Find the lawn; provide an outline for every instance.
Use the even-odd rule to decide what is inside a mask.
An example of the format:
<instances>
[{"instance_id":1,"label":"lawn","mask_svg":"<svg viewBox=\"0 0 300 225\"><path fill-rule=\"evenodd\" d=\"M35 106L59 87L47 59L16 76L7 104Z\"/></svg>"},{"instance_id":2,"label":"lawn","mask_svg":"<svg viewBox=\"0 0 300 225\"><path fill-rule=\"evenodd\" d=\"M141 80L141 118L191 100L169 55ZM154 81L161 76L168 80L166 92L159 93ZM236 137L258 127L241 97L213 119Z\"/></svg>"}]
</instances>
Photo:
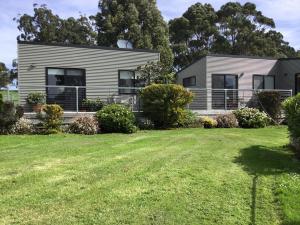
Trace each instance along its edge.
<instances>
[{"instance_id":1,"label":"lawn","mask_svg":"<svg viewBox=\"0 0 300 225\"><path fill-rule=\"evenodd\" d=\"M288 142L288 134L285 127L279 128L253 129L188 129L164 131L146 131L131 135L113 134L90 136L66 135L38 136L0 136L0 224L182 224L300 224L300 164L285 146Z\"/></svg>"},{"instance_id":2,"label":"lawn","mask_svg":"<svg viewBox=\"0 0 300 225\"><path fill-rule=\"evenodd\" d=\"M19 101L19 96L18 91L12 90L9 91L9 95L7 91L1 90L0 91L0 95L1 93L4 99L5 100L9 100L15 102L17 105Z\"/></svg>"}]
</instances>

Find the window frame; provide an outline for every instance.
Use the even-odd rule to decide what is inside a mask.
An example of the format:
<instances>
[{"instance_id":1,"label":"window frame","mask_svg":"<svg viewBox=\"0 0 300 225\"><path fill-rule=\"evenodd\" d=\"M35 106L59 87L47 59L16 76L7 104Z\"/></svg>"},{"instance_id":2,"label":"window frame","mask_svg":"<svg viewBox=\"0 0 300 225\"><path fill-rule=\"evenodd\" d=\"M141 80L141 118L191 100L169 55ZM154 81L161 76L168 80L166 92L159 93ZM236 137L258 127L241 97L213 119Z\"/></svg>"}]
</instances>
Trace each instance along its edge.
<instances>
[{"instance_id":1,"label":"window frame","mask_svg":"<svg viewBox=\"0 0 300 225\"><path fill-rule=\"evenodd\" d=\"M135 95L136 93L136 70L124 69L119 69L118 72L118 91L119 95ZM120 80L121 72L133 72L134 79L133 80L133 86L131 88L133 88L135 88L131 90L131 93L121 93L120 87L121 88L122 88L122 85L121 87L120 84ZM125 87L128 88L131 87ZM129 89L127 89L129 90L131 89ZM126 88L124 87L123 88Z\"/></svg>"},{"instance_id":2,"label":"window frame","mask_svg":"<svg viewBox=\"0 0 300 225\"><path fill-rule=\"evenodd\" d=\"M70 87L83 87L84 89L83 99L87 98L86 97L86 69L79 68L75 68L57 67L45 67L45 81L46 87L45 85L46 92L45 90L46 96L46 102L48 102L48 98L49 94L48 88L55 87L63 87L61 88ZM48 72L49 69L62 69L64 72L63 76L68 76L66 72L68 70L81 70L83 73L83 86L68 86L64 84L65 85L49 85L48 80L49 73ZM66 109L63 106L64 110ZM50 86L52 87L47 87Z\"/></svg>"},{"instance_id":3,"label":"window frame","mask_svg":"<svg viewBox=\"0 0 300 225\"><path fill-rule=\"evenodd\" d=\"M73 68L57 67L45 67L45 77L46 75L45 80L46 86L60 86L65 87L63 86L68 87L77 87L75 86L68 86L64 84L65 85L49 85L48 82L48 77L49 75L48 70L51 69L60 69L64 70L64 72L63 76L67 76L66 71L69 70L81 70L83 73L84 78L83 80L83 84L85 85L81 86L77 86L80 87L86 87L86 70L81 68Z\"/></svg>"},{"instance_id":4,"label":"window frame","mask_svg":"<svg viewBox=\"0 0 300 225\"><path fill-rule=\"evenodd\" d=\"M265 90L265 77L273 77L273 88L274 86L273 91L275 88L275 75L265 75L257 74L253 74L252 79L252 86L253 90ZM263 77L263 89L255 89L254 85L254 81L255 77Z\"/></svg>"},{"instance_id":5,"label":"window frame","mask_svg":"<svg viewBox=\"0 0 300 225\"><path fill-rule=\"evenodd\" d=\"M182 86L186 88L191 87L193 87L197 86L197 80L196 76L188 76L190 77L186 77L182 79ZM186 86L185 87L185 83L184 85L185 80L194 78L195 80L195 84L194 85Z\"/></svg>"},{"instance_id":6,"label":"window frame","mask_svg":"<svg viewBox=\"0 0 300 225\"><path fill-rule=\"evenodd\" d=\"M237 74L231 74L227 73L229 74L212 74L211 77L211 83L212 89L220 89L218 88L213 88L213 76L223 76L224 87L222 89L226 90L225 89L232 90L230 89L229 89L225 87L226 81L226 76L234 76L235 78L235 82L236 80L235 84L236 88L232 89L233 90L237 90L239 87L239 78Z\"/></svg>"}]
</instances>

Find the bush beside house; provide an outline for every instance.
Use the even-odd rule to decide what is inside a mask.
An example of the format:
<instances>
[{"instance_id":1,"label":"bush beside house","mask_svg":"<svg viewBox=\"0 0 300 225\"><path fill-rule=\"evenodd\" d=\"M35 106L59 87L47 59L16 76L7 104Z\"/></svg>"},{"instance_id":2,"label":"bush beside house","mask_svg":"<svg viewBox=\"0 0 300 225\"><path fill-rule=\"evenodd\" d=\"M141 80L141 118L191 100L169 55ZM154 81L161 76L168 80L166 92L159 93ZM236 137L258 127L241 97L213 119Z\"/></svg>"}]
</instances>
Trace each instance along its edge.
<instances>
[{"instance_id":1,"label":"bush beside house","mask_svg":"<svg viewBox=\"0 0 300 225\"><path fill-rule=\"evenodd\" d=\"M183 118L185 111L185 107L191 102L193 98L193 94L180 85L172 84L153 84L148 86L141 91L141 95L143 111L145 116L149 118L154 124L156 128L168 128L177 126Z\"/></svg>"},{"instance_id":2,"label":"bush beside house","mask_svg":"<svg viewBox=\"0 0 300 225\"><path fill-rule=\"evenodd\" d=\"M291 144L297 151L300 156L300 94L297 94L299 95L287 99L283 104L283 106L285 113L290 134Z\"/></svg>"},{"instance_id":3,"label":"bush beside house","mask_svg":"<svg viewBox=\"0 0 300 225\"><path fill-rule=\"evenodd\" d=\"M62 118L64 112L62 108L59 105L55 104L49 104L43 106L41 112L37 114L38 119L42 122L42 125L45 133L48 134L53 134L61 132Z\"/></svg>"},{"instance_id":4,"label":"bush beside house","mask_svg":"<svg viewBox=\"0 0 300 225\"><path fill-rule=\"evenodd\" d=\"M86 115L84 116L80 116L75 118L70 124L68 128L68 131L71 133L77 134L92 135L97 134L98 130L98 123L95 117L90 115Z\"/></svg>"},{"instance_id":5,"label":"bush beside house","mask_svg":"<svg viewBox=\"0 0 300 225\"><path fill-rule=\"evenodd\" d=\"M102 132L110 133L114 132L119 133L132 133L136 132L137 128L135 125L135 117L133 113L130 109L123 105L116 104L112 104L110 105L104 106L103 109L97 112L96 115L97 120Z\"/></svg>"},{"instance_id":6,"label":"bush beside house","mask_svg":"<svg viewBox=\"0 0 300 225\"><path fill-rule=\"evenodd\" d=\"M266 113L262 112L257 109L253 108L246 108L248 107L236 110L233 112L236 117L238 121L239 126L242 128L261 128L265 127L270 123L270 119Z\"/></svg>"},{"instance_id":7,"label":"bush beside house","mask_svg":"<svg viewBox=\"0 0 300 225\"><path fill-rule=\"evenodd\" d=\"M273 120L274 122L278 123L280 118L282 106L281 101L281 96L279 92L273 91L264 91L257 94L258 100L258 108L262 111L266 112Z\"/></svg>"}]
</instances>

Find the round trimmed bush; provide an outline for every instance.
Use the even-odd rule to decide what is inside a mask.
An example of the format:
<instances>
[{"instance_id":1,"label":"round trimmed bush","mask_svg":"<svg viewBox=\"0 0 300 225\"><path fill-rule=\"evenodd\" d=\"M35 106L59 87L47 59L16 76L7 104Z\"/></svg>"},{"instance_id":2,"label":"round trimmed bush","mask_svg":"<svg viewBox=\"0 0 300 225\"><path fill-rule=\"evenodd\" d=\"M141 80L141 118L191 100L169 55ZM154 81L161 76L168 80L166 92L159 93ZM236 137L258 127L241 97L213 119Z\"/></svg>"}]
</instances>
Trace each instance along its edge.
<instances>
[{"instance_id":1,"label":"round trimmed bush","mask_svg":"<svg viewBox=\"0 0 300 225\"><path fill-rule=\"evenodd\" d=\"M204 128L215 128L217 125L216 119L215 121L213 118L205 116L206 117L200 117L200 121L203 125Z\"/></svg>"},{"instance_id":2,"label":"round trimmed bush","mask_svg":"<svg viewBox=\"0 0 300 225\"><path fill-rule=\"evenodd\" d=\"M239 126L243 128L261 128L265 127L270 123L270 119L266 113L264 112L262 112L257 109L253 108L248 108L247 107L240 109L236 110L233 112L236 117L238 121Z\"/></svg>"},{"instance_id":3,"label":"round trimmed bush","mask_svg":"<svg viewBox=\"0 0 300 225\"><path fill-rule=\"evenodd\" d=\"M84 116L80 116L75 118L69 126L68 130L71 133L77 134L92 135L96 134L98 131L98 123L95 117L88 115Z\"/></svg>"},{"instance_id":4,"label":"round trimmed bush","mask_svg":"<svg viewBox=\"0 0 300 225\"><path fill-rule=\"evenodd\" d=\"M142 106L143 110L145 116L151 120L154 124L156 128L168 128L178 126L179 123L184 115L185 111L185 107L191 102L193 98L193 94L180 85L172 84L153 84L148 86L141 91Z\"/></svg>"},{"instance_id":5,"label":"round trimmed bush","mask_svg":"<svg viewBox=\"0 0 300 225\"><path fill-rule=\"evenodd\" d=\"M234 114L225 114L223 115L219 115L216 117L217 125L218 128L234 128L238 127L238 122Z\"/></svg>"},{"instance_id":6,"label":"round trimmed bush","mask_svg":"<svg viewBox=\"0 0 300 225\"><path fill-rule=\"evenodd\" d=\"M112 104L110 105L104 106L102 110L101 110L96 113L96 117L97 119L102 132L111 133L132 133L136 132L137 128L134 124L135 124L135 117L132 111L129 110L126 106L117 104Z\"/></svg>"}]
</instances>

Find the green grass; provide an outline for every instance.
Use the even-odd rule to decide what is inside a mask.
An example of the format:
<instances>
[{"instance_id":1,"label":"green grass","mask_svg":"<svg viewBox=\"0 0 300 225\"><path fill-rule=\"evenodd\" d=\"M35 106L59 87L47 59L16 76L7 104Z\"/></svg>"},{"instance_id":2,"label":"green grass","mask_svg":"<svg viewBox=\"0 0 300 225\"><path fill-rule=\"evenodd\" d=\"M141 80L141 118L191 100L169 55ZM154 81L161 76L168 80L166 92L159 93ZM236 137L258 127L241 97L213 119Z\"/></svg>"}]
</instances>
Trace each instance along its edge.
<instances>
[{"instance_id":1,"label":"green grass","mask_svg":"<svg viewBox=\"0 0 300 225\"><path fill-rule=\"evenodd\" d=\"M288 143L288 131L284 128L248 129L185 129L181 130L140 132L132 135L110 134L91 136L65 135L39 136L0 136L0 224L171 224L300 224L300 164L284 146Z\"/></svg>"},{"instance_id":2,"label":"green grass","mask_svg":"<svg viewBox=\"0 0 300 225\"><path fill-rule=\"evenodd\" d=\"M8 100L12 101L17 104L19 103L19 96L18 91L9 91L9 96L7 92L7 91L0 90L0 94L2 94L4 100Z\"/></svg>"}]
</instances>

